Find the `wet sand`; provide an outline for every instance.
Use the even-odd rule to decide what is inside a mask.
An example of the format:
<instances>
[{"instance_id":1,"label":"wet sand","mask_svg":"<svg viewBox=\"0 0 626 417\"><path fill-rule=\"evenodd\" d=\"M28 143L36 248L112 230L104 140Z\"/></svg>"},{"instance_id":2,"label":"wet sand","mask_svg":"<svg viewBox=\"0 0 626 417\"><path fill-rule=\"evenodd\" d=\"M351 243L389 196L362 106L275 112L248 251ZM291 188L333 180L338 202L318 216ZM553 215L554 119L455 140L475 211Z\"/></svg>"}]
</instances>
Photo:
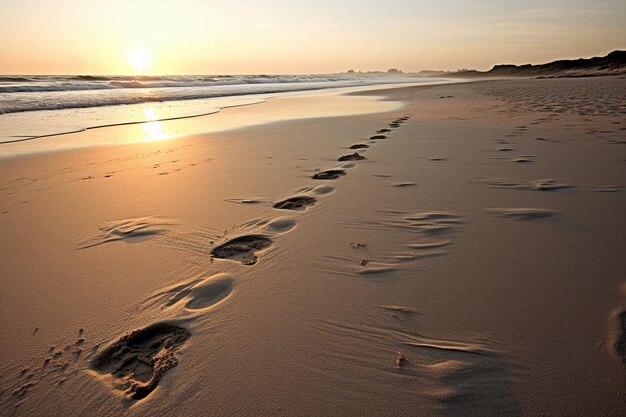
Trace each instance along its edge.
<instances>
[{"instance_id":1,"label":"wet sand","mask_svg":"<svg viewBox=\"0 0 626 417\"><path fill-rule=\"evenodd\" d=\"M255 120L254 107L283 120L238 129L128 145L106 146L0 159L0 414L10 416L107 415L462 416L617 416L626 405L624 253L626 193L626 78L601 77L580 79L485 81L437 86L393 88L375 91L393 106L370 114L303 118L301 113L338 105L331 94L305 101L292 97L196 119L165 122L158 128L171 133L211 127L221 118ZM138 136L137 126L99 129L97 135ZM353 103L369 93L352 93L348 98Z\"/></svg>"}]
</instances>

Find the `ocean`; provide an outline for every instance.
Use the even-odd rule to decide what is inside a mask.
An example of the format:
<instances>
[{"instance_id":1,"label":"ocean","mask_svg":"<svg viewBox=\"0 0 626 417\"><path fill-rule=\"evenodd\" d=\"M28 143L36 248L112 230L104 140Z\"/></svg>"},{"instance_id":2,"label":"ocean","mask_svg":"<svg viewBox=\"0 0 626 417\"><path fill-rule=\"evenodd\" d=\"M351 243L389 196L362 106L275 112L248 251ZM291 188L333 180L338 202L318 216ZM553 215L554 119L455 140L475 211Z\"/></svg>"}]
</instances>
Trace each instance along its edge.
<instances>
[{"instance_id":1,"label":"ocean","mask_svg":"<svg viewBox=\"0 0 626 417\"><path fill-rule=\"evenodd\" d=\"M217 112L224 108L258 103L275 96L318 90L383 84L433 82L433 78L425 78L407 74L377 74L285 75L115 76L94 76L90 75L68 76L26 75L0 76L0 144L23 141L104 126L198 116Z\"/></svg>"}]
</instances>

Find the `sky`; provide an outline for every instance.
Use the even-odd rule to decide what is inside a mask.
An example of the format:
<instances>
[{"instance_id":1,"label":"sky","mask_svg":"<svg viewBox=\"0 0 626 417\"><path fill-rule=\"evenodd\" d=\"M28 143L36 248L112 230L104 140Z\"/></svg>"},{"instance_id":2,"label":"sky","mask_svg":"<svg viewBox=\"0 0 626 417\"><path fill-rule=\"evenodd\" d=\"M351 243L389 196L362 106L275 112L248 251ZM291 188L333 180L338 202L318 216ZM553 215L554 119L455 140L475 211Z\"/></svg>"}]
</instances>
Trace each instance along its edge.
<instances>
[{"instance_id":1,"label":"sky","mask_svg":"<svg viewBox=\"0 0 626 417\"><path fill-rule=\"evenodd\" d=\"M626 49L626 0L589 1L581 0L493 0L489 1L421 0L316 0L107 0L0 0L0 74L248 74L325 73L342 72L351 69L364 71L397 68L408 72L427 69L452 70L463 68L486 70L497 64L543 63L557 59L600 56L616 49Z\"/></svg>"}]
</instances>

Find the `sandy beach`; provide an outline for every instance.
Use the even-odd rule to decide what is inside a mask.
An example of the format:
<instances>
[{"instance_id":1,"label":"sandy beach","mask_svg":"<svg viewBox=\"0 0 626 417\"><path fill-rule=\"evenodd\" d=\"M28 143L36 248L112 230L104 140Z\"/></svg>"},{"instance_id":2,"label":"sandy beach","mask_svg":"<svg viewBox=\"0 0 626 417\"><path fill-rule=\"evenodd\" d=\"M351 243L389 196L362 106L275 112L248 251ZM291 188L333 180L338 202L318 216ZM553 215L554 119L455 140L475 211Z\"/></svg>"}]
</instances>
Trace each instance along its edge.
<instances>
[{"instance_id":1,"label":"sandy beach","mask_svg":"<svg viewBox=\"0 0 626 417\"><path fill-rule=\"evenodd\" d=\"M622 76L579 78L496 80L283 97L198 118L104 128L40 141L65 141L69 147L108 137L121 144L31 153L46 142L7 144L16 154L0 158L0 411L1 416L245 416L622 416L626 409L626 233L626 79Z\"/></svg>"}]
</instances>

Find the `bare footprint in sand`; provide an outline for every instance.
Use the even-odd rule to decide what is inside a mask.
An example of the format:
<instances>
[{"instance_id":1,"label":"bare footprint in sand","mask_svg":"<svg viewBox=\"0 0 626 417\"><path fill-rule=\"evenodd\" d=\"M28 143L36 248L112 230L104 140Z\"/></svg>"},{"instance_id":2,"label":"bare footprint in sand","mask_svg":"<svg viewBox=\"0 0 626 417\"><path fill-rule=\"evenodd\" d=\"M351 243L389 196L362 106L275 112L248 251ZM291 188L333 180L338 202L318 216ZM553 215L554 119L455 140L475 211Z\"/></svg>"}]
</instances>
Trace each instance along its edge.
<instances>
[{"instance_id":1,"label":"bare footprint in sand","mask_svg":"<svg viewBox=\"0 0 626 417\"><path fill-rule=\"evenodd\" d=\"M306 196L296 196L278 202L273 205L274 208L279 209L285 210L304 211L308 207L314 205L317 201L314 197Z\"/></svg>"},{"instance_id":2,"label":"bare footprint in sand","mask_svg":"<svg viewBox=\"0 0 626 417\"><path fill-rule=\"evenodd\" d=\"M273 241L267 237L262 235L244 235L232 239L219 246L215 247L211 252L212 258L224 259L234 261L238 261L245 265L252 265L256 263L258 259L256 253L265 249L271 246Z\"/></svg>"},{"instance_id":3,"label":"bare footprint in sand","mask_svg":"<svg viewBox=\"0 0 626 417\"><path fill-rule=\"evenodd\" d=\"M622 186L618 185L604 185L591 190L595 192L611 193L615 192L619 192L622 190Z\"/></svg>"},{"instance_id":4,"label":"bare footprint in sand","mask_svg":"<svg viewBox=\"0 0 626 417\"><path fill-rule=\"evenodd\" d=\"M77 249L83 249L114 241L123 241L130 243L142 241L163 233L167 230L167 226L171 226L173 223L157 217L144 217L140 218L111 222L99 227L100 233L93 237L85 240L77 244Z\"/></svg>"},{"instance_id":5,"label":"bare footprint in sand","mask_svg":"<svg viewBox=\"0 0 626 417\"><path fill-rule=\"evenodd\" d=\"M559 182L553 179L541 179L529 182L525 180L519 179L491 178L478 178L479 181L492 187L499 188L521 189L526 190L549 191L570 188L574 187L571 184Z\"/></svg>"},{"instance_id":6,"label":"bare footprint in sand","mask_svg":"<svg viewBox=\"0 0 626 417\"><path fill-rule=\"evenodd\" d=\"M356 149L366 149L370 147L369 145L365 144L355 144L348 148L353 150Z\"/></svg>"},{"instance_id":7,"label":"bare footprint in sand","mask_svg":"<svg viewBox=\"0 0 626 417\"><path fill-rule=\"evenodd\" d=\"M145 398L156 389L164 374L178 364L176 353L190 336L189 330L168 322L158 322L124 336L100 353L91 361L90 368L108 379L115 389L122 391L129 399L138 400Z\"/></svg>"},{"instance_id":8,"label":"bare footprint in sand","mask_svg":"<svg viewBox=\"0 0 626 417\"><path fill-rule=\"evenodd\" d=\"M188 310L204 310L219 304L230 296L233 290L234 284L234 279L225 274L217 274L207 278L197 279L173 286L162 291L150 298L160 300L166 308L181 306Z\"/></svg>"},{"instance_id":9,"label":"bare footprint in sand","mask_svg":"<svg viewBox=\"0 0 626 417\"><path fill-rule=\"evenodd\" d=\"M270 203L270 200L260 199L251 198L247 199L226 199L223 201L240 204L257 205Z\"/></svg>"},{"instance_id":10,"label":"bare footprint in sand","mask_svg":"<svg viewBox=\"0 0 626 417\"><path fill-rule=\"evenodd\" d=\"M400 188L412 187L417 185L417 183L413 182L394 182L389 185Z\"/></svg>"},{"instance_id":11,"label":"bare footprint in sand","mask_svg":"<svg viewBox=\"0 0 626 417\"><path fill-rule=\"evenodd\" d=\"M409 221L411 227L423 233L432 234L436 234L448 232L458 225L464 223L460 216L450 212L439 211L441 212L429 212L417 213L411 216L405 217L405 220Z\"/></svg>"},{"instance_id":12,"label":"bare footprint in sand","mask_svg":"<svg viewBox=\"0 0 626 417\"><path fill-rule=\"evenodd\" d=\"M387 137L386 135L378 134L380 135L375 135L370 137L369 139L372 140L376 140L387 139Z\"/></svg>"},{"instance_id":13,"label":"bare footprint in sand","mask_svg":"<svg viewBox=\"0 0 626 417\"><path fill-rule=\"evenodd\" d=\"M312 176L312 179L319 180L333 180L337 179L341 176L347 175L345 170L337 169L330 169L332 170L328 170L322 171L317 173Z\"/></svg>"},{"instance_id":14,"label":"bare footprint in sand","mask_svg":"<svg viewBox=\"0 0 626 417\"><path fill-rule=\"evenodd\" d=\"M275 219L274 219L267 223L264 227L266 231L272 234L276 234L285 233L291 230L296 227L296 223L293 219L280 217Z\"/></svg>"},{"instance_id":15,"label":"bare footprint in sand","mask_svg":"<svg viewBox=\"0 0 626 417\"><path fill-rule=\"evenodd\" d=\"M329 185L321 185L312 189L312 192L318 195L326 195L333 192L335 188Z\"/></svg>"},{"instance_id":16,"label":"bare footprint in sand","mask_svg":"<svg viewBox=\"0 0 626 417\"><path fill-rule=\"evenodd\" d=\"M491 208L486 210L487 212L505 217L511 218L519 220L530 220L551 217L555 216L559 213L553 210L534 208Z\"/></svg>"},{"instance_id":17,"label":"bare footprint in sand","mask_svg":"<svg viewBox=\"0 0 626 417\"><path fill-rule=\"evenodd\" d=\"M560 183L555 180L551 179L541 179L532 182L531 185L533 190L548 191L569 188L573 186L566 183Z\"/></svg>"},{"instance_id":18,"label":"bare footprint in sand","mask_svg":"<svg viewBox=\"0 0 626 417\"><path fill-rule=\"evenodd\" d=\"M344 155L338 158L338 161L353 161L366 159L366 158L358 153L354 152L356 153L345 155Z\"/></svg>"}]
</instances>

